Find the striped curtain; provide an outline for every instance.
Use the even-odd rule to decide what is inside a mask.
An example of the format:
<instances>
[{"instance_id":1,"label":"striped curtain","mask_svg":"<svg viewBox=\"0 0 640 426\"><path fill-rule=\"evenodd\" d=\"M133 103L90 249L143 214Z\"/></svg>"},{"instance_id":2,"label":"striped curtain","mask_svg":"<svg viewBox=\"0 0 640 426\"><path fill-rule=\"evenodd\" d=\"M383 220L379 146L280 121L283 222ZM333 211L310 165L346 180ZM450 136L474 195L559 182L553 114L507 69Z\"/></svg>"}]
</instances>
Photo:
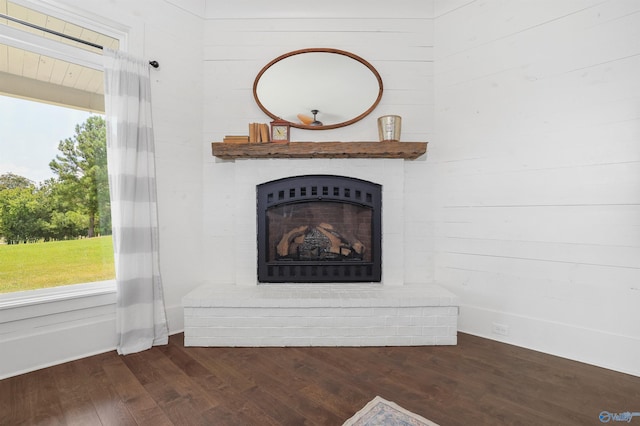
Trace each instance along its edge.
<instances>
[{"instance_id":1,"label":"striped curtain","mask_svg":"<svg viewBox=\"0 0 640 426\"><path fill-rule=\"evenodd\" d=\"M151 110L149 65L144 61L133 58L125 53L105 48L105 108L107 128L107 153L117 290L117 313L118 353L122 355L141 351L168 342L168 332L159 264L158 223L154 153L155 155Z\"/></svg>"}]
</instances>

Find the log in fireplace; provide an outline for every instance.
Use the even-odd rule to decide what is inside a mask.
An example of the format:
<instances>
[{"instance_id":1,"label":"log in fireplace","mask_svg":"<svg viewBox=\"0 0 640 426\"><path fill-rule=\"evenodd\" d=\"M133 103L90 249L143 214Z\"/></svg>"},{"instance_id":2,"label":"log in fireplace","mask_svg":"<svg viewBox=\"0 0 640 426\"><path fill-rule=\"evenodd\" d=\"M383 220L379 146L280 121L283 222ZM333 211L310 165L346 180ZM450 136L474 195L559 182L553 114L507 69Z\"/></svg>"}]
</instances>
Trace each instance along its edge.
<instances>
[{"instance_id":1,"label":"log in fireplace","mask_svg":"<svg viewBox=\"0 0 640 426\"><path fill-rule=\"evenodd\" d=\"M259 283L282 283L381 282L381 186L372 182L344 176L326 175L306 175L289 177L257 185L258 279Z\"/></svg>"}]
</instances>

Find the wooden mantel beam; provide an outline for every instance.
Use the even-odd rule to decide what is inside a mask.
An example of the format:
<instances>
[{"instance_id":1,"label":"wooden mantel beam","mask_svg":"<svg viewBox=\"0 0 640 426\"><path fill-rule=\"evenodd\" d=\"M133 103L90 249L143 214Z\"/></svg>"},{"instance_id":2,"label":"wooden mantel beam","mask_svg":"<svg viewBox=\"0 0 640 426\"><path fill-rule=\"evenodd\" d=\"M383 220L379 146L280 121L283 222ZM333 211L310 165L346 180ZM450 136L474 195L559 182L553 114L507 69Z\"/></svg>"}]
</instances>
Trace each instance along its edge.
<instances>
[{"instance_id":1,"label":"wooden mantel beam","mask_svg":"<svg viewBox=\"0 0 640 426\"><path fill-rule=\"evenodd\" d=\"M293 142L286 144L265 143L245 144L237 144L213 142L212 147L212 152L214 156L225 160L259 158L390 158L411 160L419 157L426 153L427 142Z\"/></svg>"}]
</instances>

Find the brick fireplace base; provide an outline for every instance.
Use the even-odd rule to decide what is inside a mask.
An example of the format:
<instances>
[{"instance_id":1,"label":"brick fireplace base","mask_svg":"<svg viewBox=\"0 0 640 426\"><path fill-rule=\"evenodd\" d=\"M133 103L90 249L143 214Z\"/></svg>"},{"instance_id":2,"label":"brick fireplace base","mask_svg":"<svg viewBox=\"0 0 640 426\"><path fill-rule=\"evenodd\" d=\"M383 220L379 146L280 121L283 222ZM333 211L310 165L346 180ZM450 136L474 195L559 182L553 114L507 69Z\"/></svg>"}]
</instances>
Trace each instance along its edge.
<instances>
[{"instance_id":1,"label":"brick fireplace base","mask_svg":"<svg viewBox=\"0 0 640 426\"><path fill-rule=\"evenodd\" d=\"M387 286L376 284L265 284L256 286L206 285L198 288L183 297L186 346L386 346L456 345L457 341L458 300L454 294L437 285L415 285Z\"/></svg>"}]
</instances>

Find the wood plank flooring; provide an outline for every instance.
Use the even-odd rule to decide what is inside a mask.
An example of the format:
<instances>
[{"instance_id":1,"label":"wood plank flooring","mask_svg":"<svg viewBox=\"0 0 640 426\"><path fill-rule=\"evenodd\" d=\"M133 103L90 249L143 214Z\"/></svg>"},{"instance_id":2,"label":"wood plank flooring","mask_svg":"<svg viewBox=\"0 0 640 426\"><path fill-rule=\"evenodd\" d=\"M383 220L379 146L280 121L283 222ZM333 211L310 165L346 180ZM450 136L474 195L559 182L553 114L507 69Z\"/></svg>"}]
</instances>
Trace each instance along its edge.
<instances>
[{"instance_id":1,"label":"wood plank flooring","mask_svg":"<svg viewBox=\"0 0 640 426\"><path fill-rule=\"evenodd\" d=\"M0 425L340 425L377 395L387 399L442 425L599 425L599 412L640 412L640 378L460 333L458 346L430 347L306 348L184 348L182 335L171 336L169 345L128 356L118 356L114 351L0 381ZM640 416L630 422L640 424Z\"/></svg>"}]
</instances>

